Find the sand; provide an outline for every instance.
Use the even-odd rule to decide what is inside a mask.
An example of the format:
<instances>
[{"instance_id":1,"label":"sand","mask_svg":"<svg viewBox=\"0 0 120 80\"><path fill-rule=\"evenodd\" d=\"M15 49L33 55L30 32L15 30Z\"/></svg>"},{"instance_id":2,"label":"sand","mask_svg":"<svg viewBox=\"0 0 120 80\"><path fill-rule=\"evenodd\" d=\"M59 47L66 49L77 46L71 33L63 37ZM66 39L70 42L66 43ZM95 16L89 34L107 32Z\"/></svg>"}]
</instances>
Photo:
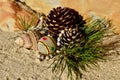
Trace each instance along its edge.
<instances>
[{"instance_id":1,"label":"sand","mask_svg":"<svg viewBox=\"0 0 120 80\"><path fill-rule=\"evenodd\" d=\"M18 37L19 34L16 32L6 32L0 31L0 80L58 80L58 77L50 71L52 69L47 67L51 64L52 60L47 61L47 60L40 62L37 58L37 54L35 51L26 49L18 46L14 41L15 41L16 37ZM107 61L105 62L99 62L99 68L92 69L88 69L88 72L84 72L83 79L81 80L120 80L120 39L120 35L108 35L107 39L106 37L104 43L105 44L109 45L107 47L111 50L108 50L108 54L111 54ZM64 73L61 79L62 80L68 80L65 78L66 74Z\"/></svg>"}]
</instances>

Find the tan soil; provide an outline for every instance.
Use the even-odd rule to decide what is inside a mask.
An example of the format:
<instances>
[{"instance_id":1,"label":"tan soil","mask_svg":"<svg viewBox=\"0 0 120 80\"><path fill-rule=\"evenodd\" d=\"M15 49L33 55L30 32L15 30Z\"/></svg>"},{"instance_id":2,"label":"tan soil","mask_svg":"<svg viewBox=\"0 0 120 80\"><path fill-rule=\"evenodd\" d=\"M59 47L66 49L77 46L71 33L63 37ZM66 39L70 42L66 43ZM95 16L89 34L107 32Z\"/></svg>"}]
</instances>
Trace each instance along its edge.
<instances>
[{"instance_id":1,"label":"tan soil","mask_svg":"<svg viewBox=\"0 0 120 80\"><path fill-rule=\"evenodd\" d=\"M48 68L48 67L52 61L53 60L48 61L46 60L42 62L40 62L37 60L37 56L35 52L35 51L24 49L26 48L21 48L16 44L14 42L16 38L19 34L18 33L6 32L0 31L0 80L58 80L58 77L53 74L52 75L51 68ZM120 80L120 45L120 35L113 35L109 34L111 35L106 35L110 37L105 38L104 43L106 47L104 47L112 50L109 50L108 55L111 54L109 58L110 59L105 62L100 62L99 64L99 68L93 69L88 69L88 72L85 72L82 80ZM67 75L63 73L62 80L68 80L64 77Z\"/></svg>"}]
</instances>

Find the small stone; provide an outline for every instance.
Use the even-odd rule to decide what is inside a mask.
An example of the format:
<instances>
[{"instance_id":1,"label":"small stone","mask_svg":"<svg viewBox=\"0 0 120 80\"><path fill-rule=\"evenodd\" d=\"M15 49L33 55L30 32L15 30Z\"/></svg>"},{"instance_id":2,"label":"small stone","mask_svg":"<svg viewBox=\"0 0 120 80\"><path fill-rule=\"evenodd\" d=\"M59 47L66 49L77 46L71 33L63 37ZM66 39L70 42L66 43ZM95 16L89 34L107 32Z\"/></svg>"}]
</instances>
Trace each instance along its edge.
<instances>
[{"instance_id":1,"label":"small stone","mask_svg":"<svg viewBox=\"0 0 120 80\"><path fill-rule=\"evenodd\" d=\"M49 60L50 59L49 56L45 56L47 57L44 59Z\"/></svg>"},{"instance_id":2,"label":"small stone","mask_svg":"<svg viewBox=\"0 0 120 80\"><path fill-rule=\"evenodd\" d=\"M45 55L40 54L40 56L39 60L42 61L45 59Z\"/></svg>"},{"instance_id":3,"label":"small stone","mask_svg":"<svg viewBox=\"0 0 120 80\"><path fill-rule=\"evenodd\" d=\"M51 59L54 57L51 53L49 56L50 60Z\"/></svg>"}]
</instances>

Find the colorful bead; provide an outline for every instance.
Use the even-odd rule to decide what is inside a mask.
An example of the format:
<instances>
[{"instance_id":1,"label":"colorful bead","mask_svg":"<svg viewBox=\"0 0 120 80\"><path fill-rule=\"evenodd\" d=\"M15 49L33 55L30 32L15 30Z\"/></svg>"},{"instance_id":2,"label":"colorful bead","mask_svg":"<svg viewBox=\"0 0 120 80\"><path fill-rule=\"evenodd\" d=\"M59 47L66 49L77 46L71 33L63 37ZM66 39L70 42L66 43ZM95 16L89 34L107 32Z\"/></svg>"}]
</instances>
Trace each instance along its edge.
<instances>
[{"instance_id":1,"label":"colorful bead","mask_svg":"<svg viewBox=\"0 0 120 80\"><path fill-rule=\"evenodd\" d=\"M52 37L48 36L45 36L41 38L38 42L38 50L39 50L41 54L48 55L52 53L54 53L54 52L56 49L56 43Z\"/></svg>"},{"instance_id":2,"label":"colorful bead","mask_svg":"<svg viewBox=\"0 0 120 80\"><path fill-rule=\"evenodd\" d=\"M47 40L47 38L45 37L41 38L44 40Z\"/></svg>"}]
</instances>

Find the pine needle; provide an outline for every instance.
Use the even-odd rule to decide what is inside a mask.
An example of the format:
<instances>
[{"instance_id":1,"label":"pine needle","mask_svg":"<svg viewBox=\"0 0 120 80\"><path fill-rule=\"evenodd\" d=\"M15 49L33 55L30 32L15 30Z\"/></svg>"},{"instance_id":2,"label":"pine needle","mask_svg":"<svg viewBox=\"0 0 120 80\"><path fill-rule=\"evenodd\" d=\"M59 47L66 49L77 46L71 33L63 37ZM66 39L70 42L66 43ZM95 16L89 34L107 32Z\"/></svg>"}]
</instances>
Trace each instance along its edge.
<instances>
[{"instance_id":1,"label":"pine needle","mask_svg":"<svg viewBox=\"0 0 120 80\"><path fill-rule=\"evenodd\" d=\"M104 35L111 26L111 24L109 20L103 19L95 19L95 20L91 18L87 20L86 19L86 23L82 29L80 26L80 28L84 33L85 34L84 38L79 41L79 43L74 43L74 42L70 44L67 46L63 46L61 49L60 54L58 54L54 57L56 58L52 65L53 65L52 71L54 72L56 71L61 72L60 76L60 78L63 73L65 69L66 71L67 69L68 75L67 77L71 80L80 80L82 77L82 73L83 71L87 71L87 68L92 68L92 66L97 67L98 67L98 64L96 64L100 61L104 61L105 60L101 52L102 52L103 48L97 45L99 43L101 43L102 39L104 36Z\"/></svg>"},{"instance_id":2,"label":"pine needle","mask_svg":"<svg viewBox=\"0 0 120 80\"><path fill-rule=\"evenodd\" d=\"M28 31L32 26L33 28L34 24L36 17L35 19L36 15L33 15L30 21L26 18L25 19L25 15L24 17L20 16L18 16L19 21L18 21L23 31Z\"/></svg>"}]
</instances>

